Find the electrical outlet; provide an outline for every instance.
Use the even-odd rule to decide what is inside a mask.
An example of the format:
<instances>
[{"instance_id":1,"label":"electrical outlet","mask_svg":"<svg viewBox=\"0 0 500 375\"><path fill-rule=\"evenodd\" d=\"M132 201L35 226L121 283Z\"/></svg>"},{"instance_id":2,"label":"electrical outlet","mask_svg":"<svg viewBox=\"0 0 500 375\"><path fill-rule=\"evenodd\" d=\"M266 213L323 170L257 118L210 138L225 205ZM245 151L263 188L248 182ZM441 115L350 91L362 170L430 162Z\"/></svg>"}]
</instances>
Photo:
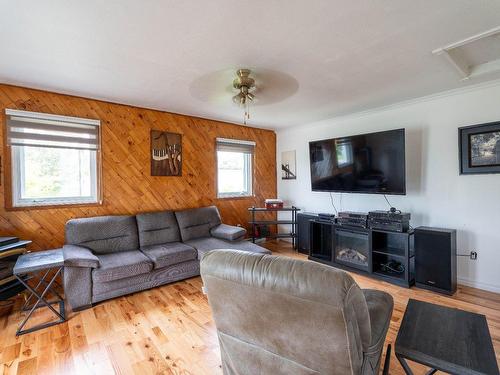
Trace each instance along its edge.
<instances>
[{"instance_id":1,"label":"electrical outlet","mask_svg":"<svg viewBox=\"0 0 500 375\"><path fill-rule=\"evenodd\" d=\"M471 251L470 254L470 259L473 260L477 260L477 252L475 251Z\"/></svg>"}]
</instances>

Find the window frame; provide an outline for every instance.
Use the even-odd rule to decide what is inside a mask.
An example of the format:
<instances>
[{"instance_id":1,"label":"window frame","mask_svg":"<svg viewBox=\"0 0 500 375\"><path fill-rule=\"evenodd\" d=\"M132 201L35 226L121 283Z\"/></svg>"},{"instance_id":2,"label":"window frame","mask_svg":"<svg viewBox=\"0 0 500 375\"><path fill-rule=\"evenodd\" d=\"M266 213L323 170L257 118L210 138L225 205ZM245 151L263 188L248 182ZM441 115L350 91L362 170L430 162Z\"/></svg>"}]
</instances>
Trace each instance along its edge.
<instances>
[{"instance_id":1,"label":"window frame","mask_svg":"<svg viewBox=\"0 0 500 375\"><path fill-rule=\"evenodd\" d=\"M91 172L95 172L95 180L93 177L91 189L96 193L90 197L80 198L82 197L56 198L44 198L37 202L36 200L27 200L19 204L18 203L13 183L19 184L19 176L17 176L16 165L16 147L31 147L29 146L12 146L7 143L7 116L4 116L3 137L3 161L4 166L3 171L4 199L5 209L8 211L15 211L35 209L44 209L74 207L82 207L101 206L103 202L102 175L102 154L101 150L102 136L102 125L98 125L98 145L96 150L91 155L91 160L96 162L91 162ZM36 114L48 117L46 118L77 119L72 117L48 114ZM82 118L81 120L88 121L88 119ZM16 110L10 110L9 111L16 112ZM1 158L0 160L0 170L1 168Z\"/></svg>"},{"instance_id":2,"label":"window frame","mask_svg":"<svg viewBox=\"0 0 500 375\"><path fill-rule=\"evenodd\" d=\"M215 191L217 199L246 199L255 197L254 191L255 185L255 145L252 152L248 154L245 158L246 168L248 172L245 177L246 181L249 185L249 191L242 194L236 192L224 193L219 193L219 157L218 153L219 151L217 145L218 141L216 138L215 145L215 171L216 169L215 178ZM242 142L248 142L247 140Z\"/></svg>"},{"instance_id":3,"label":"window frame","mask_svg":"<svg viewBox=\"0 0 500 375\"><path fill-rule=\"evenodd\" d=\"M12 206L16 208L51 206L72 205L95 204L99 202L98 190L97 151L89 150L90 154L91 189L91 195L87 196L61 197L40 198L36 199L22 198L22 194L24 186L25 174L25 149L32 146L11 146L12 174Z\"/></svg>"}]
</instances>

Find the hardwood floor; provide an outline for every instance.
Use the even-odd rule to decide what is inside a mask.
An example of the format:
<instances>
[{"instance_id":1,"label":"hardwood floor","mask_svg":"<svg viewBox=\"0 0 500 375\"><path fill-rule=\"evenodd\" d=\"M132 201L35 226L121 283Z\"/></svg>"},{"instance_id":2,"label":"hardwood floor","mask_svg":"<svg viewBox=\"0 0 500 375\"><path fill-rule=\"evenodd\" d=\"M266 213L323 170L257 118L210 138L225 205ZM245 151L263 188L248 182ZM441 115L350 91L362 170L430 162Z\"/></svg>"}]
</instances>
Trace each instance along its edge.
<instances>
[{"instance_id":1,"label":"hardwood floor","mask_svg":"<svg viewBox=\"0 0 500 375\"><path fill-rule=\"evenodd\" d=\"M13 306L0 309L0 369L2 374L200 374L221 374L219 350L215 329L206 297L201 293L201 279L198 277L104 302L91 309L76 313L70 313L66 323L19 337L14 336L22 315L19 311L22 300L18 299ZM408 299L413 298L484 314L487 317L498 360L500 352L500 295L462 286L452 298L413 288L407 289L353 274L357 282L364 288L382 289L392 294L395 301L395 307L387 339L390 344L394 342ZM264 245L278 254L301 258L305 257L292 251L286 242L269 242ZM390 374L404 374L397 360L392 357ZM417 374L425 373L424 367L411 364ZM47 313L41 312L37 318L42 319L48 317Z\"/></svg>"}]
</instances>

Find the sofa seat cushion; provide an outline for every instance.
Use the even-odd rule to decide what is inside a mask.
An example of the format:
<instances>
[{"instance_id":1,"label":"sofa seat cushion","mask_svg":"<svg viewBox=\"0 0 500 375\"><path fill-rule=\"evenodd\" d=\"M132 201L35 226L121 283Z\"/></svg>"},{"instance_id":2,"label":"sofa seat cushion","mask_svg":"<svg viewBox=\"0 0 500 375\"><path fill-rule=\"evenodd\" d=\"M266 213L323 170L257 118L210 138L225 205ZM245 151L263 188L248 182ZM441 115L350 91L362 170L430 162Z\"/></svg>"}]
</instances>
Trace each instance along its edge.
<instances>
[{"instance_id":1,"label":"sofa seat cushion","mask_svg":"<svg viewBox=\"0 0 500 375\"><path fill-rule=\"evenodd\" d=\"M141 250L154 264L154 268L158 269L184 262L197 259L197 251L192 247L179 242L171 242L160 245L148 246L141 249Z\"/></svg>"},{"instance_id":2,"label":"sofa seat cushion","mask_svg":"<svg viewBox=\"0 0 500 375\"><path fill-rule=\"evenodd\" d=\"M140 251L138 250L131 251L97 255L99 259L100 267L93 270L92 277L94 282L108 282L150 272L153 268L153 262Z\"/></svg>"},{"instance_id":3,"label":"sofa seat cushion","mask_svg":"<svg viewBox=\"0 0 500 375\"><path fill-rule=\"evenodd\" d=\"M205 237L186 241L185 243L195 248L198 252L198 259L202 260L203 255L212 250L221 249L238 250L266 254L271 254L271 251L255 244L249 241L228 241L211 237Z\"/></svg>"}]
</instances>

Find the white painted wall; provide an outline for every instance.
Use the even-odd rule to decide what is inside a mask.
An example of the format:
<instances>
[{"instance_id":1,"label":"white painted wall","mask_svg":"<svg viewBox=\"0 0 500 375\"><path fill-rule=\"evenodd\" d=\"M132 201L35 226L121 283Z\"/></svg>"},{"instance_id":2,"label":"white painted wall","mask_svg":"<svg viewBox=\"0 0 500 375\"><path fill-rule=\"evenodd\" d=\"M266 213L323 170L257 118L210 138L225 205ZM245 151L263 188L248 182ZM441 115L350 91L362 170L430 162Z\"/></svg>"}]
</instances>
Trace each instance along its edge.
<instances>
[{"instance_id":1,"label":"white painted wall","mask_svg":"<svg viewBox=\"0 0 500 375\"><path fill-rule=\"evenodd\" d=\"M296 205L305 211L318 212L334 212L328 193L311 191L308 146L309 141L406 127L407 196L388 196L392 205L412 214L412 226L426 225L458 229L458 251L463 254L475 249L478 253L478 261L472 261L465 257L458 257L458 273L459 283L493 291L500 292L500 174L459 176L458 151L458 127L496 121L500 121L500 81L458 91L450 92L342 118L334 118L319 122L281 130L277 132L278 168L282 151L297 150L297 180L280 180L281 173L278 169L278 195L288 203ZM365 211L389 208L382 195L334 193L334 201L339 210Z\"/></svg>"}]
</instances>

